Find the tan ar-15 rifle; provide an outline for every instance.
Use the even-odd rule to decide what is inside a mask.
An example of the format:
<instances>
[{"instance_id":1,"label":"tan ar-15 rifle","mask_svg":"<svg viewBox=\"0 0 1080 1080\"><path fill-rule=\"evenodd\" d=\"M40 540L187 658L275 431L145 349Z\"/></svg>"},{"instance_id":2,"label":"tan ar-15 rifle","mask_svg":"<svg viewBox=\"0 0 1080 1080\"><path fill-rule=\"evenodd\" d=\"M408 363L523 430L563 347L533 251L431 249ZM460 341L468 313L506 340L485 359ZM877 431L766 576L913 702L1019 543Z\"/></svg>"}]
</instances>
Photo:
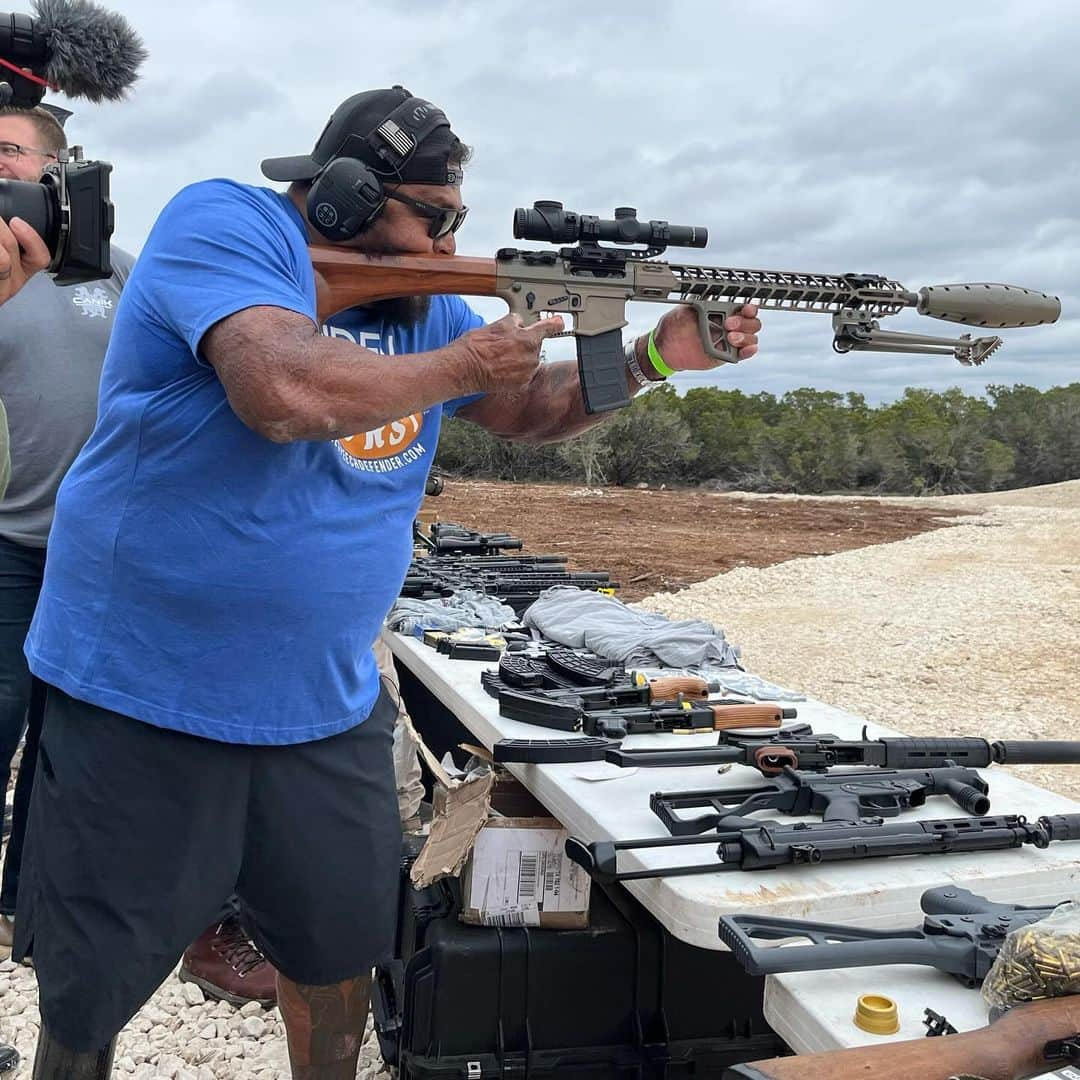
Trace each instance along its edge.
<instances>
[{"instance_id":1,"label":"tan ar-15 rifle","mask_svg":"<svg viewBox=\"0 0 1080 1080\"><path fill-rule=\"evenodd\" d=\"M989 283L937 285L912 291L886 276L870 274L825 274L686 265L657 260L668 246L703 247L707 241L706 228L639 221L633 208L617 208L613 221L567 211L558 202L537 202L533 208L515 210L514 238L575 245L552 250L500 249L494 259L451 256L367 256L340 248L316 246L311 249L319 291L320 319L352 306L399 296L447 294L499 297L528 324L548 313L571 316L577 346L579 372L587 412L615 410L629 403L621 329L626 325L625 306L631 300L690 305L697 311L704 350L719 363L738 363L738 349L728 345L722 320L749 302L765 309L832 314L835 351L867 350L951 355L964 364L981 364L1002 342L998 336L950 338L880 330L879 319L912 308L922 315L981 328L1025 327L1055 322L1060 314L1059 298L1021 287Z\"/></svg>"}]
</instances>

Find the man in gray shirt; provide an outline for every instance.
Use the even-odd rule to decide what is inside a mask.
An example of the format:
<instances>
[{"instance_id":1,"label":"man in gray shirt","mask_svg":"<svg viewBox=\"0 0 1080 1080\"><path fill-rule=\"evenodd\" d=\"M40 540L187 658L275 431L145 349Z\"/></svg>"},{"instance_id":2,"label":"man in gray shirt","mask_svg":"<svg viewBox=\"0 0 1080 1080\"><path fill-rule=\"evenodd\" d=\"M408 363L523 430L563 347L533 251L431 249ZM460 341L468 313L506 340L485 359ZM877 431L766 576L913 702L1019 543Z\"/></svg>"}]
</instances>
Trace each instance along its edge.
<instances>
[{"instance_id":1,"label":"man in gray shirt","mask_svg":"<svg viewBox=\"0 0 1080 1080\"><path fill-rule=\"evenodd\" d=\"M58 484L88 437L95 422L100 373L121 289L133 262L131 256L112 247L113 278L62 288L43 273L32 278L0 308L0 397L6 410L11 464L10 481L0 503L0 791L7 791L12 760L25 724L27 738L16 788L12 827L0 889L0 953L10 951L11 917L15 911L24 831L36 757L43 702L42 686L30 674L22 649L42 582L46 546ZM0 178L35 182L67 143L60 122L46 109L0 108Z\"/></svg>"}]
</instances>

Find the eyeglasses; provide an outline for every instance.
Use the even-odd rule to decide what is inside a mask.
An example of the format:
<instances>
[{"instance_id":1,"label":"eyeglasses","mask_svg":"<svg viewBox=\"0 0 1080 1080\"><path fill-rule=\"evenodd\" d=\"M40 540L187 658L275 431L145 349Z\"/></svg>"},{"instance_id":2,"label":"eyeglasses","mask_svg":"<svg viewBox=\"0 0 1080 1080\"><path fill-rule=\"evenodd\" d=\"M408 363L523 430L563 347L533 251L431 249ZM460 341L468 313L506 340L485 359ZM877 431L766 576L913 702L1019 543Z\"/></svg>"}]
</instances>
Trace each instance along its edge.
<instances>
[{"instance_id":1,"label":"eyeglasses","mask_svg":"<svg viewBox=\"0 0 1080 1080\"><path fill-rule=\"evenodd\" d=\"M55 160L59 160L56 154L42 149L26 146L11 142L0 141L0 158L11 160L18 160L22 155L34 154Z\"/></svg>"},{"instance_id":2,"label":"eyeglasses","mask_svg":"<svg viewBox=\"0 0 1080 1080\"><path fill-rule=\"evenodd\" d=\"M384 191L386 197L404 204L431 221L428 233L430 238L437 239L449 233L456 233L463 223L468 212L468 207L454 208L441 207L414 199L396 192Z\"/></svg>"}]
</instances>

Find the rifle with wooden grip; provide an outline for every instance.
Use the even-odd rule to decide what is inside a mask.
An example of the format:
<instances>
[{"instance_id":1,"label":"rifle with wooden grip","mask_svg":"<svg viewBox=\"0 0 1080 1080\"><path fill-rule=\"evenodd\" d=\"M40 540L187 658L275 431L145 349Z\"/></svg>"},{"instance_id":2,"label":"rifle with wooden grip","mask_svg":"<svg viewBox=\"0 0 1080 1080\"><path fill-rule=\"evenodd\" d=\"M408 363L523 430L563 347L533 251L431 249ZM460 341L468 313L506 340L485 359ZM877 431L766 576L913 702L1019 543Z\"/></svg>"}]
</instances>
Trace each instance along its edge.
<instances>
[{"instance_id":1,"label":"rifle with wooden grip","mask_svg":"<svg viewBox=\"0 0 1080 1080\"><path fill-rule=\"evenodd\" d=\"M983 1080L1028 1080L1080 1060L1080 995L1045 1000L1013 1008L988 1026L970 1032L867 1046L742 1064L727 1068L722 1080L879 1080L949 1080L956 1077L974 1077Z\"/></svg>"},{"instance_id":2,"label":"rifle with wooden grip","mask_svg":"<svg viewBox=\"0 0 1080 1080\"><path fill-rule=\"evenodd\" d=\"M577 346L579 375L587 413L603 412L629 405L622 328L627 325L626 304L631 301L688 305L697 312L703 349L717 364L739 362L739 350L728 343L722 324L748 303L760 308L832 315L835 351L867 350L951 355L964 365L980 364L1003 343L999 336L949 338L880 330L879 320L911 308L926 316L976 327L1024 327L1056 322L1060 314L1059 298L1017 286L988 283L938 285L912 291L886 276L871 274L826 274L674 264L656 259L669 246L704 247L708 236L705 228L639 221L634 208L617 208L613 220L568 211L558 202L542 201L514 213L514 238L570 245L553 250L499 249L494 259L451 256L368 256L340 247L315 245L310 250L316 278L320 320L344 309L394 297L445 294L500 297L527 325L550 313L570 317Z\"/></svg>"}]
</instances>

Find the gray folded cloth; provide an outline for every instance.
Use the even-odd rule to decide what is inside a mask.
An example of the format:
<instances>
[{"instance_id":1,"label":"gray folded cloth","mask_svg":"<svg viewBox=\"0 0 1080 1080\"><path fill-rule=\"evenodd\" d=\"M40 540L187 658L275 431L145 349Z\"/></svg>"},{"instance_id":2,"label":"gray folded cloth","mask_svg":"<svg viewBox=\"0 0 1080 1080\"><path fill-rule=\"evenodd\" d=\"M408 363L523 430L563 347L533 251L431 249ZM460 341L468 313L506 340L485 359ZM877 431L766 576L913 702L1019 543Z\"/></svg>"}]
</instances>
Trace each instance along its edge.
<instances>
[{"instance_id":1,"label":"gray folded cloth","mask_svg":"<svg viewBox=\"0 0 1080 1080\"><path fill-rule=\"evenodd\" d=\"M498 628L517 619L515 611L495 598L479 591L466 589L455 592L452 596L436 600L423 600L412 598L398 598L386 619L390 629L411 635L419 627L436 630L450 631L465 627Z\"/></svg>"},{"instance_id":2,"label":"gray folded cloth","mask_svg":"<svg viewBox=\"0 0 1080 1080\"><path fill-rule=\"evenodd\" d=\"M723 631L704 620L673 621L661 615L629 608L614 597L566 586L555 586L545 591L524 613L523 621L550 639L577 648L585 648L605 658L631 666L647 666L658 662L666 666L684 668L693 667L738 668L738 650L726 641Z\"/></svg>"}]
</instances>

